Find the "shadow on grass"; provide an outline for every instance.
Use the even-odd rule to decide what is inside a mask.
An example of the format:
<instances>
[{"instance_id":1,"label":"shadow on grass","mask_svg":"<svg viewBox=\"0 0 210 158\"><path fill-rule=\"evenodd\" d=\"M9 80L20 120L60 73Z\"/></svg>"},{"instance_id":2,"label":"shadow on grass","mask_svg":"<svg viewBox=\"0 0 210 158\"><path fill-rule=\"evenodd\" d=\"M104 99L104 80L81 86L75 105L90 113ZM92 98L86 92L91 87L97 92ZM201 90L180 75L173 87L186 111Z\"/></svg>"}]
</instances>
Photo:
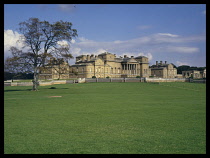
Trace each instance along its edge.
<instances>
[{"instance_id":1,"label":"shadow on grass","mask_svg":"<svg viewBox=\"0 0 210 158\"><path fill-rule=\"evenodd\" d=\"M33 89L15 89L13 90L4 90L4 92L8 92L17 91L31 91Z\"/></svg>"},{"instance_id":2,"label":"shadow on grass","mask_svg":"<svg viewBox=\"0 0 210 158\"><path fill-rule=\"evenodd\" d=\"M12 90L4 90L4 92L8 92L21 91L32 91L32 89L14 89ZM50 88L38 89L38 91L41 91L45 89L53 89L51 90L56 89L54 90L59 89L70 89L68 88L60 88L54 87L56 88Z\"/></svg>"},{"instance_id":3,"label":"shadow on grass","mask_svg":"<svg viewBox=\"0 0 210 158\"><path fill-rule=\"evenodd\" d=\"M68 88L59 88L55 87L51 87L46 89L70 89Z\"/></svg>"}]
</instances>

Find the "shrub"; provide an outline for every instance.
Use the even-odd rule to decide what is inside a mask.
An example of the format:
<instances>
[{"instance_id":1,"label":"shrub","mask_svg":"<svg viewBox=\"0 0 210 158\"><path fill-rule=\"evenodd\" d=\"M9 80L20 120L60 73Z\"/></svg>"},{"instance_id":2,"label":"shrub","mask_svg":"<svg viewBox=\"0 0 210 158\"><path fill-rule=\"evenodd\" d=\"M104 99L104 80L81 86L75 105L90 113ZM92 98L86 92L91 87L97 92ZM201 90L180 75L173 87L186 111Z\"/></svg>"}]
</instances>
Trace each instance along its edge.
<instances>
[{"instance_id":1,"label":"shrub","mask_svg":"<svg viewBox=\"0 0 210 158\"><path fill-rule=\"evenodd\" d=\"M96 76L92 76L92 78L96 78Z\"/></svg>"},{"instance_id":2,"label":"shrub","mask_svg":"<svg viewBox=\"0 0 210 158\"><path fill-rule=\"evenodd\" d=\"M110 78L108 75L106 78Z\"/></svg>"},{"instance_id":3,"label":"shrub","mask_svg":"<svg viewBox=\"0 0 210 158\"><path fill-rule=\"evenodd\" d=\"M140 78L140 76L136 76L136 78Z\"/></svg>"},{"instance_id":4,"label":"shrub","mask_svg":"<svg viewBox=\"0 0 210 158\"><path fill-rule=\"evenodd\" d=\"M56 89L56 87L50 87L52 88L48 88L51 89Z\"/></svg>"}]
</instances>

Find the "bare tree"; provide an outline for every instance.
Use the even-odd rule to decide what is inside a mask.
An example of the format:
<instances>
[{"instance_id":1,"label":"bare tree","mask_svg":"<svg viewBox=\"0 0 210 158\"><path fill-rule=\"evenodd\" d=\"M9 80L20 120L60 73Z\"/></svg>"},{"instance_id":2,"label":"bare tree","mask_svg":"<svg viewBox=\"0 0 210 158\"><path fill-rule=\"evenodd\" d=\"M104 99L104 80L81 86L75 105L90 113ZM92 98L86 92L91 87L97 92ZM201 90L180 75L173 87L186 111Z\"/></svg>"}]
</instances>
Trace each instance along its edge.
<instances>
[{"instance_id":1,"label":"bare tree","mask_svg":"<svg viewBox=\"0 0 210 158\"><path fill-rule=\"evenodd\" d=\"M26 68L27 66L27 69L32 69L32 70L34 74L33 85L33 89L31 89L35 91L38 90L39 71L41 67L45 67L46 64L49 59L53 57L58 58L62 58L66 60L67 60L73 57L72 56L69 52L70 48L69 44L63 45L59 45L58 42L64 40L68 41L70 42L73 37L77 37L77 31L76 29L72 29L72 23L70 22L58 21L52 24L51 24L47 21L41 21L37 18L29 18L29 20L22 22L18 25L20 25L19 31L23 34L22 35L19 41L23 41L25 45L24 46L21 50L18 49L14 47L11 47L10 50L13 56L9 59L16 63L18 67ZM24 52L24 48L28 48L28 50Z\"/></svg>"},{"instance_id":2,"label":"bare tree","mask_svg":"<svg viewBox=\"0 0 210 158\"><path fill-rule=\"evenodd\" d=\"M67 62L65 62L63 58L59 58L55 59L57 58L53 58L47 63L50 63L46 66L44 67L48 67L45 69L49 69L50 67L51 71L55 70L58 75L58 79L57 77L58 81L61 77L61 75L68 74L69 74L69 66Z\"/></svg>"}]
</instances>

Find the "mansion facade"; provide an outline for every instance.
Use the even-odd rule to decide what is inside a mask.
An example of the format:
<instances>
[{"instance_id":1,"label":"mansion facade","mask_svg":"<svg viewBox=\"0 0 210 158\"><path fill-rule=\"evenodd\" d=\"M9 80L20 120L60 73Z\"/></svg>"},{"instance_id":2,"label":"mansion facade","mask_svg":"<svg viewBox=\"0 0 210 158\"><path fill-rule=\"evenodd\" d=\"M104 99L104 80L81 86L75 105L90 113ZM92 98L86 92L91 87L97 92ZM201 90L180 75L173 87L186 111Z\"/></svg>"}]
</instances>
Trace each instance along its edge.
<instances>
[{"instance_id":1,"label":"mansion facade","mask_svg":"<svg viewBox=\"0 0 210 158\"><path fill-rule=\"evenodd\" d=\"M132 77L134 78L138 76L141 77L150 77L150 76L162 78L176 78L177 74L177 70L173 64L162 63L162 60L159 64L156 60L156 65L149 66L148 58L144 56L140 56L136 57L133 56L129 57L125 54L124 57L115 57L117 55L107 52L97 55L81 55L76 57L76 63L70 66L67 62L58 62L58 59L52 58L50 62L54 62L53 66L45 66L45 69L40 69L39 79L59 79L82 78L91 78L94 76L97 78L104 78L108 77L113 78L128 78Z\"/></svg>"},{"instance_id":2,"label":"mansion facade","mask_svg":"<svg viewBox=\"0 0 210 158\"><path fill-rule=\"evenodd\" d=\"M123 78L140 76L141 77L149 77L151 74L151 70L150 72L148 58L144 56L140 56L136 57L131 56L130 58L126 55L122 57L117 58L115 54L111 54L111 53L106 52L98 55L81 55L76 57L76 61L74 65L69 66L68 63L64 62L63 63L47 69L41 70L40 71L39 78L42 79L54 79L83 78L91 78L94 76L97 78L104 78L108 77L113 78Z\"/></svg>"},{"instance_id":3,"label":"mansion facade","mask_svg":"<svg viewBox=\"0 0 210 158\"><path fill-rule=\"evenodd\" d=\"M80 77L78 78L91 78L94 76L97 78L104 78L108 77L113 78L119 78L134 77L138 76L143 77L149 77L150 75L150 71L149 67L148 58L144 56L140 56L135 58L132 55L130 59L127 55L124 55L124 58L122 57L117 58L115 54L111 54L111 53L106 52L104 53L97 55L99 56L89 55L83 55L76 57L76 62L75 64L70 66L70 74L69 72L70 78Z\"/></svg>"}]
</instances>

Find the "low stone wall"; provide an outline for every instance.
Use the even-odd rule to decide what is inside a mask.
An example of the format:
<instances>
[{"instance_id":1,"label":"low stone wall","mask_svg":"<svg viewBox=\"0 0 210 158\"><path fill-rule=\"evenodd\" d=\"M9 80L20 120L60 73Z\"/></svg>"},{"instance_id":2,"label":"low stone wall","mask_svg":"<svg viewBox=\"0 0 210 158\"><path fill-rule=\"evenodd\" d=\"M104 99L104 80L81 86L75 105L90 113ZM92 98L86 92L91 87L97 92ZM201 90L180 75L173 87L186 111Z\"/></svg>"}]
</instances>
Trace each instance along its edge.
<instances>
[{"instance_id":1,"label":"low stone wall","mask_svg":"<svg viewBox=\"0 0 210 158\"><path fill-rule=\"evenodd\" d=\"M78 81L78 83L85 83L85 78L80 78L76 81Z\"/></svg>"},{"instance_id":2,"label":"low stone wall","mask_svg":"<svg viewBox=\"0 0 210 158\"><path fill-rule=\"evenodd\" d=\"M55 80L48 82L44 82L40 81L39 84L41 86L45 86L57 84L67 84L80 83L84 83L101 82L190 82L190 79L186 78L78 78L80 79L70 80ZM31 82L13 82L9 83L4 83L4 86L33 86L33 83ZM199 82L205 82L206 84L206 81L196 81Z\"/></svg>"},{"instance_id":3,"label":"low stone wall","mask_svg":"<svg viewBox=\"0 0 210 158\"><path fill-rule=\"evenodd\" d=\"M54 81L44 82L40 81L39 84L39 86L44 86L58 84L66 84L67 83L66 80L57 80L59 81ZM10 85L13 86L33 86L33 83L31 82L11 82ZM8 86L8 83L7 84Z\"/></svg>"},{"instance_id":4,"label":"low stone wall","mask_svg":"<svg viewBox=\"0 0 210 158\"><path fill-rule=\"evenodd\" d=\"M98 82L189 82L189 79L183 78L85 78L85 82L87 83Z\"/></svg>"},{"instance_id":5,"label":"low stone wall","mask_svg":"<svg viewBox=\"0 0 210 158\"><path fill-rule=\"evenodd\" d=\"M148 82L189 82L189 79L187 78L145 78L145 81Z\"/></svg>"},{"instance_id":6,"label":"low stone wall","mask_svg":"<svg viewBox=\"0 0 210 158\"><path fill-rule=\"evenodd\" d=\"M4 86L11 86L11 83L9 82L4 82Z\"/></svg>"},{"instance_id":7,"label":"low stone wall","mask_svg":"<svg viewBox=\"0 0 210 158\"><path fill-rule=\"evenodd\" d=\"M98 82L111 82L111 79L109 78L98 78Z\"/></svg>"},{"instance_id":8,"label":"low stone wall","mask_svg":"<svg viewBox=\"0 0 210 158\"><path fill-rule=\"evenodd\" d=\"M86 83L97 82L99 80L96 78L86 78L85 81Z\"/></svg>"},{"instance_id":9,"label":"low stone wall","mask_svg":"<svg viewBox=\"0 0 210 158\"><path fill-rule=\"evenodd\" d=\"M206 83L206 79L200 80L196 80L192 79L191 82L196 83Z\"/></svg>"},{"instance_id":10,"label":"low stone wall","mask_svg":"<svg viewBox=\"0 0 210 158\"><path fill-rule=\"evenodd\" d=\"M87 83L94 82L144 82L145 80L145 78L85 78L85 82Z\"/></svg>"},{"instance_id":11,"label":"low stone wall","mask_svg":"<svg viewBox=\"0 0 210 158\"><path fill-rule=\"evenodd\" d=\"M55 80L50 82L52 82L52 84L66 84L66 80Z\"/></svg>"},{"instance_id":12,"label":"low stone wall","mask_svg":"<svg viewBox=\"0 0 210 158\"><path fill-rule=\"evenodd\" d=\"M70 84L75 83L75 80L66 80L66 84Z\"/></svg>"},{"instance_id":13,"label":"low stone wall","mask_svg":"<svg viewBox=\"0 0 210 158\"><path fill-rule=\"evenodd\" d=\"M34 84L31 82L11 82L11 86L32 86Z\"/></svg>"},{"instance_id":14,"label":"low stone wall","mask_svg":"<svg viewBox=\"0 0 210 158\"><path fill-rule=\"evenodd\" d=\"M125 78L125 82L145 82L145 78Z\"/></svg>"},{"instance_id":15,"label":"low stone wall","mask_svg":"<svg viewBox=\"0 0 210 158\"><path fill-rule=\"evenodd\" d=\"M39 85L42 86L53 85L53 84L52 80L51 82L39 82Z\"/></svg>"}]
</instances>

